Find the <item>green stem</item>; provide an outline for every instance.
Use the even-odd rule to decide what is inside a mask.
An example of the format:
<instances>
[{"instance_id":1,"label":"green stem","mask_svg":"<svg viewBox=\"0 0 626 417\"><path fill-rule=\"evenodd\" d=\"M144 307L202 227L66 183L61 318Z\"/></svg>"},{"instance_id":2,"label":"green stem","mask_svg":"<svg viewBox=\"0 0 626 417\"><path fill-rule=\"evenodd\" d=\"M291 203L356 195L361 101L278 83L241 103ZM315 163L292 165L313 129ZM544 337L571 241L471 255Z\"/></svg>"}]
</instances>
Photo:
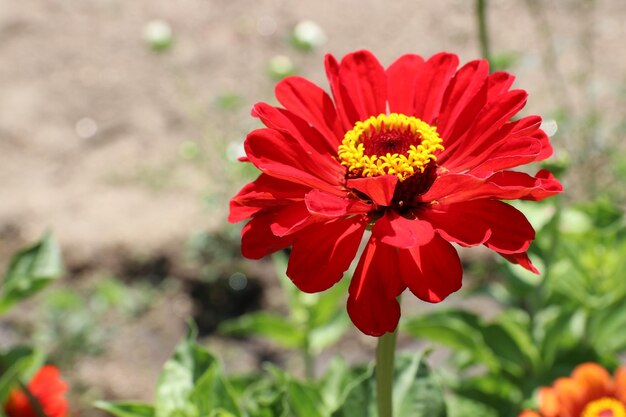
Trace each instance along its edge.
<instances>
[{"instance_id":1,"label":"green stem","mask_svg":"<svg viewBox=\"0 0 626 417\"><path fill-rule=\"evenodd\" d=\"M488 60L491 64L491 54L489 34L488 29L486 12L487 10L487 0L476 0L476 14L478 22L479 38L480 45L481 49L481 54L483 58Z\"/></svg>"},{"instance_id":2,"label":"green stem","mask_svg":"<svg viewBox=\"0 0 626 417\"><path fill-rule=\"evenodd\" d=\"M378 417L393 417L392 393L393 383L393 373L397 330L392 333L386 333L378 339L376 355L376 379L377 395Z\"/></svg>"},{"instance_id":3,"label":"green stem","mask_svg":"<svg viewBox=\"0 0 626 417\"><path fill-rule=\"evenodd\" d=\"M38 417L48 417L44 411L42 406L39 401L30 390L26 385L19 381L19 386L26 396L32 408L35 412Z\"/></svg>"},{"instance_id":4,"label":"green stem","mask_svg":"<svg viewBox=\"0 0 626 417\"><path fill-rule=\"evenodd\" d=\"M310 330L307 330L305 338L305 342L302 351L303 359L306 379L310 381L314 379L314 371L315 365L313 356L310 347Z\"/></svg>"}]
</instances>

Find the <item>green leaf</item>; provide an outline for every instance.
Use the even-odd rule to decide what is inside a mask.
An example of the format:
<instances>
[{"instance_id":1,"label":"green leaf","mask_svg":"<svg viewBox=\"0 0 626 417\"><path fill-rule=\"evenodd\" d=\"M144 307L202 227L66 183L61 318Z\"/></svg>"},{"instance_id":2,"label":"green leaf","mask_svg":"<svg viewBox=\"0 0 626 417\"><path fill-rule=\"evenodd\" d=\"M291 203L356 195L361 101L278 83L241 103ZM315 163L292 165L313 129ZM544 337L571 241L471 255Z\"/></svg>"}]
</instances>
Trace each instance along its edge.
<instances>
[{"instance_id":1,"label":"green leaf","mask_svg":"<svg viewBox=\"0 0 626 417\"><path fill-rule=\"evenodd\" d=\"M345 360L340 357L334 357L329 364L326 372L319 381L320 393L327 408L333 412L339 408L343 404L348 393L354 386L359 384L364 379L368 378L372 370L364 369L359 369L349 368Z\"/></svg>"},{"instance_id":2,"label":"green leaf","mask_svg":"<svg viewBox=\"0 0 626 417\"><path fill-rule=\"evenodd\" d=\"M436 341L457 351L469 354L474 360L482 363L492 370L496 370L501 367L493 354L487 347L482 333L483 323L477 315L461 310L441 310L418 316L405 321L403 328L410 334L418 338Z\"/></svg>"},{"instance_id":3,"label":"green leaf","mask_svg":"<svg viewBox=\"0 0 626 417\"><path fill-rule=\"evenodd\" d=\"M446 417L446 407L442 391L420 354L411 356L399 356L394 365L393 403L395 417ZM377 417L376 398L375 389L376 381L374 369L370 367L358 375L352 384L346 383L348 381L335 382L335 385L343 385L345 392L336 397L341 401L341 405L330 415L334 417ZM322 381L323 385L335 379L341 379L350 372L337 363L333 372L342 375L338 378L328 374ZM329 393L323 391L325 397L328 404Z\"/></svg>"},{"instance_id":4,"label":"green leaf","mask_svg":"<svg viewBox=\"0 0 626 417\"><path fill-rule=\"evenodd\" d=\"M367 368L360 378L355 378L354 383L345 385L345 391L339 395L343 398L343 402L339 408L332 412L331 417L378 417L376 406L374 368L372 366Z\"/></svg>"},{"instance_id":5,"label":"green leaf","mask_svg":"<svg viewBox=\"0 0 626 417\"><path fill-rule=\"evenodd\" d=\"M250 384L241 397L242 407L246 416L251 417L287 417L289 412L289 407L286 394L286 386L276 381L272 378L264 378L261 376L256 376L256 382Z\"/></svg>"},{"instance_id":6,"label":"green leaf","mask_svg":"<svg viewBox=\"0 0 626 417\"><path fill-rule=\"evenodd\" d=\"M44 236L41 241L19 252L13 256L6 271L0 296L0 313L4 313L17 303L37 293L63 274L63 267L60 249L49 231Z\"/></svg>"},{"instance_id":7,"label":"green leaf","mask_svg":"<svg viewBox=\"0 0 626 417\"><path fill-rule=\"evenodd\" d=\"M193 331L177 348L172 358L165 363L157 385L155 407L155 417L201 417L207 415L212 411L221 408L236 415L240 415L240 411L237 406L228 387L220 373L220 367L217 359L193 340Z\"/></svg>"},{"instance_id":8,"label":"green leaf","mask_svg":"<svg viewBox=\"0 0 626 417\"><path fill-rule=\"evenodd\" d=\"M394 414L398 417L446 417L447 413L446 406L441 388L434 378L423 358L422 355L413 355L409 357L403 356L397 358L395 365L393 400Z\"/></svg>"},{"instance_id":9,"label":"green leaf","mask_svg":"<svg viewBox=\"0 0 626 417\"><path fill-rule=\"evenodd\" d=\"M535 337L539 344L541 363L543 368L551 368L554 363L558 350L562 348L578 342L572 335L571 328L572 321L576 316L570 311L566 311L557 305L538 312L535 317L535 328L533 329Z\"/></svg>"},{"instance_id":10,"label":"green leaf","mask_svg":"<svg viewBox=\"0 0 626 417\"><path fill-rule=\"evenodd\" d=\"M623 331L626 327L626 310L623 299L608 307L602 310L596 311L590 316L588 326L589 339L591 343L598 352L620 353L626 350L626 332Z\"/></svg>"},{"instance_id":11,"label":"green leaf","mask_svg":"<svg viewBox=\"0 0 626 417\"><path fill-rule=\"evenodd\" d=\"M288 388L288 399L291 410L294 416L299 417L324 417L328 415L323 402L321 394L316 387L307 383L297 381L293 379L289 381Z\"/></svg>"},{"instance_id":12,"label":"green leaf","mask_svg":"<svg viewBox=\"0 0 626 417\"><path fill-rule=\"evenodd\" d=\"M317 354L321 353L326 348L336 343L345 333L350 327L351 322L346 314L339 313L335 315L333 319L323 325L313 328L309 335L311 353Z\"/></svg>"},{"instance_id":13,"label":"green leaf","mask_svg":"<svg viewBox=\"0 0 626 417\"><path fill-rule=\"evenodd\" d=\"M155 412L154 407L151 405L142 403L126 402L116 402L98 401L94 403L95 407L105 411L117 417L155 417Z\"/></svg>"},{"instance_id":14,"label":"green leaf","mask_svg":"<svg viewBox=\"0 0 626 417\"><path fill-rule=\"evenodd\" d=\"M498 374L492 372L492 374L480 376L473 378L466 378L462 380L460 385L455 388L455 393L465 398L485 404L497 411L497 415L506 416L518 415L512 411L524 398L521 388L518 383L512 383Z\"/></svg>"},{"instance_id":15,"label":"green leaf","mask_svg":"<svg viewBox=\"0 0 626 417\"><path fill-rule=\"evenodd\" d=\"M483 328L483 338L505 369L514 375L521 376L528 365L536 366L539 361L539 352L531 337L527 314L523 312L511 309L499 316L494 323L487 325Z\"/></svg>"},{"instance_id":16,"label":"green leaf","mask_svg":"<svg viewBox=\"0 0 626 417\"><path fill-rule=\"evenodd\" d=\"M448 417L498 417L497 411L481 403L456 395L450 395L446 400L448 413Z\"/></svg>"},{"instance_id":17,"label":"green leaf","mask_svg":"<svg viewBox=\"0 0 626 417\"><path fill-rule=\"evenodd\" d=\"M350 280L345 278L336 283L331 289L319 294L319 298L309 306L311 327L315 328L326 325L328 323L336 320L338 315L347 318L344 302L342 302L345 298L348 292L348 288Z\"/></svg>"},{"instance_id":18,"label":"green leaf","mask_svg":"<svg viewBox=\"0 0 626 417\"><path fill-rule=\"evenodd\" d=\"M226 334L235 335L252 335L266 338L279 345L286 348L300 348L304 342L304 330L290 321L288 318L276 314L265 312L258 312L245 315L235 319L224 322L220 327L220 331Z\"/></svg>"},{"instance_id":19,"label":"green leaf","mask_svg":"<svg viewBox=\"0 0 626 417\"><path fill-rule=\"evenodd\" d=\"M236 415L226 410L222 409L215 409L210 412L209 417L236 417Z\"/></svg>"},{"instance_id":20,"label":"green leaf","mask_svg":"<svg viewBox=\"0 0 626 417\"><path fill-rule=\"evenodd\" d=\"M226 416L226 412L230 415L240 415L241 413L232 393L223 376L217 364L215 364L211 369L204 374L196 384L190 396L191 400L199 411L201 416L219 410L222 415Z\"/></svg>"},{"instance_id":21,"label":"green leaf","mask_svg":"<svg viewBox=\"0 0 626 417\"><path fill-rule=\"evenodd\" d=\"M0 355L0 405L5 402L12 388L20 381L28 381L41 366L44 360L44 355L40 352L29 347L19 346L4 352Z\"/></svg>"}]
</instances>

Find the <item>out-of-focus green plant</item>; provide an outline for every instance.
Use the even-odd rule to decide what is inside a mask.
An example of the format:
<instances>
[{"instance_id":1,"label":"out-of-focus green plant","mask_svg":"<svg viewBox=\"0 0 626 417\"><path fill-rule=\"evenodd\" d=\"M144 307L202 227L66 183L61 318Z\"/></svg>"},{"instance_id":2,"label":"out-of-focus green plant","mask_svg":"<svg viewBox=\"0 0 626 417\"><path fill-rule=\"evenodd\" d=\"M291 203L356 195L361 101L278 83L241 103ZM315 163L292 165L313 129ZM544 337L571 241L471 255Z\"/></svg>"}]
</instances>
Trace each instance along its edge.
<instances>
[{"instance_id":1,"label":"out-of-focus green plant","mask_svg":"<svg viewBox=\"0 0 626 417\"><path fill-rule=\"evenodd\" d=\"M87 289L58 288L46 293L41 304L37 321L29 331L32 335L33 342L43 350L57 363L67 366L71 365L84 355L96 355L102 352L115 330L115 326L111 324L112 312L128 318L136 317L146 311L155 299L157 290L147 284L138 283L127 285L113 277L102 277Z\"/></svg>"},{"instance_id":2,"label":"out-of-focus green plant","mask_svg":"<svg viewBox=\"0 0 626 417\"><path fill-rule=\"evenodd\" d=\"M600 362L610 368L618 364L618 355L626 351L626 308L626 281L622 278L626 266L626 227L622 212L605 198L562 210L558 202L551 204L518 205L527 215L537 230L537 239L531 250L531 257L544 275L539 277L508 263L502 265L503 280L481 284L475 292L489 295L500 303L501 311L488 320L470 311L459 309L439 310L409 319L404 324L404 330L417 337L433 340L452 350L452 363L456 370L448 376L448 382L460 396L484 403L499 415L516 415L529 401L537 387L549 384L558 377L568 374L576 365L588 361Z\"/></svg>"},{"instance_id":3,"label":"out-of-focus green plant","mask_svg":"<svg viewBox=\"0 0 626 417\"><path fill-rule=\"evenodd\" d=\"M0 288L0 315L6 312L13 306L39 292L52 282L59 278L63 273L63 265L60 250L51 233L47 232L41 240L31 246L21 250L12 257Z\"/></svg>"},{"instance_id":4,"label":"out-of-focus green plant","mask_svg":"<svg viewBox=\"0 0 626 417\"><path fill-rule=\"evenodd\" d=\"M296 68L291 58L285 55L276 55L269 60L267 72L270 77L275 80L280 80L288 76L296 74Z\"/></svg>"},{"instance_id":5,"label":"out-of-focus green plant","mask_svg":"<svg viewBox=\"0 0 626 417\"><path fill-rule=\"evenodd\" d=\"M280 279L287 301L289 312L285 315L263 311L251 313L223 323L219 330L225 334L243 336L253 335L264 338L284 348L291 349L299 349L302 353L307 377L312 378L315 370L314 359L321 351L337 342L349 327L350 323L346 314L342 301L347 290L349 279L344 279L338 283L331 289L323 293L309 294L299 291L285 274L288 259L286 255L279 253L273 257L276 273Z\"/></svg>"},{"instance_id":6,"label":"out-of-focus green plant","mask_svg":"<svg viewBox=\"0 0 626 417\"><path fill-rule=\"evenodd\" d=\"M168 50L173 46L174 40L173 32L169 24L162 20L154 20L149 22L144 26L143 35L144 40L151 50L155 52L164 52Z\"/></svg>"},{"instance_id":7,"label":"out-of-focus green plant","mask_svg":"<svg viewBox=\"0 0 626 417\"><path fill-rule=\"evenodd\" d=\"M0 351L0 404L5 404L12 388L18 383L30 380L37 370L43 365L45 358L41 351L36 350L26 346L17 346L6 350ZM0 407L0 416L4 416L2 407Z\"/></svg>"},{"instance_id":8,"label":"out-of-focus green plant","mask_svg":"<svg viewBox=\"0 0 626 417\"><path fill-rule=\"evenodd\" d=\"M327 42L327 37L323 29L316 22L309 20L300 21L294 28L290 36L291 44L297 49L305 52L309 52L322 46Z\"/></svg>"},{"instance_id":9,"label":"out-of-focus green plant","mask_svg":"<svg viewBox=\"0 0 626 417\"><path fill-rule=\"evenodd\" d=\"M154 404L135 402L116 402L98 401L95 406L117 417L282 417L376 417L374 369L372 365L349 367L343 359L333 359L323 377L314 381L302 381L269 364L263 373L244 376L226 376L218 359L195 341L195 332L191 331L186 339L180 343L174 354L165 364L157 384ZM448 407L439 384L433 377L422 356L418 354L399 357L394 372L394 415L398 417L443 417L447 415L458 417L469 414L445 413Z\"/></svg>"},{"instance_id":10,"label":"out-of-focus green plant","mask_svg":"<svg viewBox=\"0 0 626 417\"><path fill-rule=\"evenodd\" d=\"M19 251L11 258L0 289L0 314L6 313L13 307L38 293L63 274L63 265L60 248L54 239L51 233L47 232L41 240L30 246ZM10 392L17 384L29 380L44 362L45 358L43 352L28 346L14 346L0 350L0 405L6 402ZM0 417L4 416L3 408L0 406Z\"/></svg>"}]
</instances>

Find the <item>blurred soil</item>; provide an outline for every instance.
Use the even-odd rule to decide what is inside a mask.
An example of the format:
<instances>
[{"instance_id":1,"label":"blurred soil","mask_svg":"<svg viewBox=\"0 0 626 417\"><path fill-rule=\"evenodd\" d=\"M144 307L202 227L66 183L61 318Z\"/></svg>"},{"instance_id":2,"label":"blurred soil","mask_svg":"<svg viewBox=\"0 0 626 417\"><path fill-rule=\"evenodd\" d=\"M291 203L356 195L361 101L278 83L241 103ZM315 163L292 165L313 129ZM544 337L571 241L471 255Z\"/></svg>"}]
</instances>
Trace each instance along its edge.
<instances>
[{"instance_id":1,"label":"blurred soil","mask_svg":"<svg viewBox=\"0 0 626 417\"><path fill-rule=\"evenodd\" d=\"M463 63L480 55L471 0L413 1L362 0L294 2L286 0L162 0L140 1L108 0L33 0L1 2L0 11L0 264L13 250L51 228L63 247L68 267L68 283L102 270L124 275L124 264L163 256L172 264L166 275L197 282L198 269L189 268L184 259L184 246L193 232L220 230L226 223L227 200L246 180L232 157L248 131L259 124L248 115L254 101L272 101L273 80L267 74L268 61L277 54L290 56L301 74L324 86L323 55L327 51L339 56L362 47L372 50L386 66L400 54L413 52L428 56L442 49L459 53ZM516 86L530 91L526 112L564 121L554 140L558 158L567 158L577 167L567 179L572 200L589 196L588 183L610 186L613 180L606 168L606 152L623 150L626 59L623 41L626 36L626 2L619 0L590 1L576 0L502 0L489 2L493 53L518 76ZM194 310L187 283L173 296L161 297L140 319L123 325L102 356L82 360L70 374L86 386L95 386L109 398L150 399L159 369L185 331L184 318ZM293 26L304 18L317 22L328 35L328 43L310 54L295 50L287 41ZM240 343L213 337L210 346L244 369L251 368L272 349L252 343L242 348ZM174 47L160 54L150 50L141 36L146 24L156 18L168 22L174 32ZM267 264L249 264L265 289L261 305L275 305ZM361 335L347 340L358 359L366 359L372 345Z\"/></svg>"}]
</instances>

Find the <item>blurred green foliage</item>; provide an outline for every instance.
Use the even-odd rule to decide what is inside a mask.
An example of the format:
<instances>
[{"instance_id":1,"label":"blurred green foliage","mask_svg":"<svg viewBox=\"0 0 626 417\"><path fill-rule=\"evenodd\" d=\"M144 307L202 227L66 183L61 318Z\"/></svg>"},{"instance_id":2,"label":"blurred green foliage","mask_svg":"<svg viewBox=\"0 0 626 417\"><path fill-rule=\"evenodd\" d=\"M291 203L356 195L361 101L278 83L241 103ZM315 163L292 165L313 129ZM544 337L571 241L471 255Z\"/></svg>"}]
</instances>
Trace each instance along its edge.
<instances>
[{"instance_id":1,"label":"blurred green foliage","mask_svg":"<svg viewBox=\"0 0 626 417\"><path fill-rule=\"evenodd\" d=\"M500 310L494 318L487 320L476 312L459 309L442 309L405 320L402 328L419 339L427 339L447 347L451 351L452 367L445 381L461 397L481 402L497 415L517 415L521 409L533 404L533 394L539 386L549 385L558 377L569 374L576 365L588 361L598 362L610 368L619 364L619 355L626 352L626 308L626 281L622 278L626 265L626 227L623 214L607 197L599 199L563 209L558 199L540 204L522 202L514 204L525 212L537 230L537 238L530 251L531 257L544 274L539 278L518 266L503 262L500 269L503 279L481 284L472 293L490 296L500 304Z\"/></svg>"},{"instance_id":2,"label":"blurred green foliage","mask_svg":"<svg viewBox=\"0 0 626 417\"><path fill-rule=\"evenodd\" d=\"M63 274L63 265L60 250L52 235L48 231L40 241L16 253L11 259L0 289L0 315L6 312L13 306L39 292Z\"/></svg>"},{"instance_id":3,"label":"blurred green foliage","mask_svg":"<svg viewBox=\"0 0 626 417\"><path fill-rule=\"evenodd\" d=\"M63 366L70 366L86 355L96 355L102 353L116 330L114 317L120 315L127 318L137 318L151 306L157 295L158 290L146 283L125 284L116 278L103 276L99 278L87 288L79 289L64 287L53 289L44 294L42 302L37 311L37 320L23 330L30 335L34 344L47 353L51 360Z\"/></svg>"},{"instance_id":4,"label":"blurred green foliage","mask_svg":"<svg viewBox=\"0 0 626 417\"><path fill-rule=\"evenodd\" d=\"M229 335L262 337L286 349L299 349L302 353L306 372L308 377L313 376L315 366L314 358L325 349L338 341L350 326L350 321L345 313L343 300L346 293L349 279L344 279L324 293L308 294L297 289L286 275L288 257L282 253L276 253L273 258L276 273L280 280L289 310L287 314L281 314L264 311L254 312L223 323L220 327L221 332Z\"/></svg>"},{"instance_id":5,"label":"blurred green foliage","mask_svg":"<svg viewBox=\"0 0 626 417\"><path fill-rule=\"evenodd\" d=\"M241 376L226 376L218 359L195 341L195 332L193 332L180 344L171 358L164 366L157 384L154 404L134 402L114 402L100 401L96 403L97 407L119 417L198 417L202 416L227 417L376 417L374 368L370 365L350 367L343 359L334 358L324 375L318 380L303 381L295 378L279 368L267 364L263 373ZM394 370L394 407L396 417L446 417L448 407L441 387L430 371L421 354L399 357ZM451 415L458 417L469 416L458 411L459 400L451 399Z\"/></svg>"}]
</instances>

